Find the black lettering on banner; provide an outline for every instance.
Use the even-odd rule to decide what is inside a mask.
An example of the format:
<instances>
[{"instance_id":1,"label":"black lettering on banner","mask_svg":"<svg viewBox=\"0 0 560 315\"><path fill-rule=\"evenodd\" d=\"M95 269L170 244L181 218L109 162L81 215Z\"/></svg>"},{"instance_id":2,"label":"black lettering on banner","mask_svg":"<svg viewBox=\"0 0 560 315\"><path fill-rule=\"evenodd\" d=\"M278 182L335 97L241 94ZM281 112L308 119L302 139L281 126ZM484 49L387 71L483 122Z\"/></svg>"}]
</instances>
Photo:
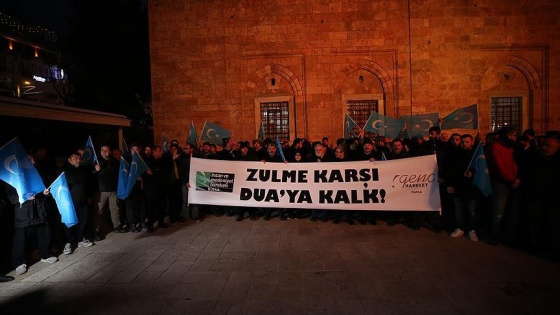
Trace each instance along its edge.
<instances>
[{"instance_id":1,"label":"black lettering on banner","mask_svg":"<svg viewBox=\"0 0 560 315\"><path fill-rule=\"evenodd\" d=\"M337 204L341 203L343 204L380 203L378 196L378 194L381 195L381 203L385 203L385 195L386 193L384 189L379 190L377 189L372 189L370 190L364 189L360 197L360 191L356 190L335 190L337 191L329 190L319 190L319 204Z\"/></svg>"},{"instance_id":2,"label":"black lettering on banner","mask_svg":"<svg viewBox=\"0 0 560 315\"><path fill-rule=\"evenodd\" d=\"M312 203L312 200L310 192L308 190L304 190L299 194L298 203Z\"/></svg>"},{"instance_id":3,"label":"black lettering on banner","mask_svg":"<svg viewBox=\"0 0 560 315\"><path fill-rule=\"evenodd\" d=\"M251 198L259 202L263 201L266 202L280 202L279 198L278 191L274 189L269 190L263 189L256 189L252 190L248 188L240 188L240 200L250 200Z\"/></svg>"},{"instance_id":4,"label":"black lettering on banner","mask_svg":"<svg viewBox=\"0 0 560 315\"><path fill-rule=\"evenodd\" d=\"M346 169L345 172L345 177L350 180L349 181L353 182L357 182L359 181L357 175L358 171L354 169Z\"/></svg>"},{"instance_id":5,"label":"black lettering on banner","mask_svg":"<svg viewBox=\"0 0 560 315\"><path fill-rule=\"evenodd\" d=\"M276 182L276 183L280 182L287 183L285 182L296 183L307 183L307 178L308 170L284 170L280 171L276 170L260 169L247 169L248 174L246 181Z\"/></svg>"},{"instance_id":6,"label":"black lettering on banner","mask_svg":"<svg viewBox=\"0 0 560 315\"><path fill-rule=\"evenodd\" d=\"M290 204L291 203L295 203L295 199L297 196L299 191L297 190L286 190L287 195L288 194Z\"/></svg>"},{"instance_id":7,"label":"black lettering on banner","mask_svg":"<svg viewBox=\"0 0 560 315\"><path fill-rule=\"evenodd\" d=\"M333 203L332 194L333 196L333 191L331 190L320 190L319 193L319 203L322 204L324 203L331 204Z\"/></svg>"},{"instance_id":8,"label":"black lettering on banner","mask_svg":"<svg viewBox=\"0 0 560 315\"><path fill-rule=\"evenodd\" d=\"M370 199L372 203L379 203L379 200L377 196L378 192L377 188L370 191L366 190L364 190L364 202L368 204Z\"/></svg>"},{"instance_id":9,"label":"black lettering on banner","mask_svg":"<svg viewBox=\"0 0 560 315\"><path fill-rule=\"evenodd\" d=\"M350 182L360 182L375 181L379 181L378 169L361 169L358 171L354 169L345 169L344 173L339 170L331 170L330 172L327 170L314 170L314 182L317 183Z\"/></svg>"},{"instance_id":10,"label":"black lettering on banner","mask_svg":"<svg viewBox=\"0 0 560 315\"><path fill-rule=\"evenodd\" d=\"M246 180L249 181L257 181L257 180L256 176L255 176L258 170L256 169L248 169L246 170L250 173L249 174Z\"/></svg>"},{"instance_id":11,"label":"black lettering on banner","mask_svg":"<svg viewBox=\"0 0 560 315\"><path fill-rule=\"evenodd\" d=\"M323 182L327 182L327 176L326 178L327 172L327 170L315 170L314 175L314 182L317 183Z\"/></svg>"}]
</instances>

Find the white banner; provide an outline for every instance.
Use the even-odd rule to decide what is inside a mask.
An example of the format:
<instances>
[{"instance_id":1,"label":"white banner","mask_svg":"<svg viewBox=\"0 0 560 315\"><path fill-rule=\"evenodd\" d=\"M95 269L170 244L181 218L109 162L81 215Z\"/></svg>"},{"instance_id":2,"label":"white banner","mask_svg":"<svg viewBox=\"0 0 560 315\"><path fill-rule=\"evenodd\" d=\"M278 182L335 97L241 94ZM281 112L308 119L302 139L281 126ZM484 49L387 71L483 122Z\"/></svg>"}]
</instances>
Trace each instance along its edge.
<instances>
[{"instance_id":1,"label":"white banner","mask_svg":"<svg viewBox=\"0 0 560 315\"><path fill-rule=\"evenodd\" d=\"M273 163L213 160L192 158L190 172L189 203L230 206L289 208L327 209L340 210L440 211L441 207L436 160L435 155L395 160L370 162L362 161L331 163Z\"/></svg>"}]
</instances>

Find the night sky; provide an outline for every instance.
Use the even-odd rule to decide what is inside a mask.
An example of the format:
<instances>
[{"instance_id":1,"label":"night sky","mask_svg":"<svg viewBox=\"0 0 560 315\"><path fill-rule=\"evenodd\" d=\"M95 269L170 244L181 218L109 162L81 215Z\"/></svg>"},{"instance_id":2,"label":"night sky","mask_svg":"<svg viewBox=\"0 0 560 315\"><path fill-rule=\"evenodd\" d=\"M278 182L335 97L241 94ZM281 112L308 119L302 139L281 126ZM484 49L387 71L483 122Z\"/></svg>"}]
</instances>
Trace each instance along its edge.
<instances>
[{"instance_id":1,"label":"night sky","mask_svg":"<svg viewBox=\"0 0 560 315\"><path fill-rule=\"evenodd\" d=\"M50 30L55 31L63 35L67 35L69 31L70 20L71 20L73 13L73 4L74 0L2 0L0 3L0 12L10 15L22 21L36 25L45 27Z\"/></svg>"}]
</instances>

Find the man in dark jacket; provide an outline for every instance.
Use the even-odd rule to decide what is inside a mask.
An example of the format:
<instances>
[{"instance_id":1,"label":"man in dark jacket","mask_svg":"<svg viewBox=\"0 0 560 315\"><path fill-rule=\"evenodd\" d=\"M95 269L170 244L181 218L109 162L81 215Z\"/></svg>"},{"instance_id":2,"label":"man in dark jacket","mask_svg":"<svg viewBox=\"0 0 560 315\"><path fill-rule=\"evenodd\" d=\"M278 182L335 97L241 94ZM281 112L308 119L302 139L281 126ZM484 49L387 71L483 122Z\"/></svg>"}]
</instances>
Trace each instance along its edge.
<instances>
[{"instance_id":1,"label":"man in dark jacket","mask_svg":"<svg viewBox=\"0 0 560 315\"><path fill-rule=\"evenodd\" d=\"M66 242L63 253L67 255L72 253L72 243L77 242L77 247L89 247L94 244L85 238L85 230L89 220L87 204L91 201L91 188L87 179L86 171L81 164L81 155L76 152L70 155L66 163L58 170L58 174L65 173L65 175L76 214L79 223L71 227L64 226L65 234L65 242Z\"/></svg>"},{"instance_id":2,"label":"man in dark jacket","mask_svg":"<svg viewBox=\"0 0 560 315\"><path fill-rule=\"evenodd\" d=\"M545 138L540 147L538 153L531 161L525 174L527 193L527 206L530 222L530 236L532 249L548 257L556 260L560 260L560 232L558 228L558 223L560 220L560 211L558 211L558 197L557 195L560 190L560 158L560 131L550 131L546 133Z\"/></svg>"},{"instance_id":3,"label":"man in dark jacket","mask_svg":"<svg viewBox=\"0 0 560 315\"><path fill-rule=\"evenodd\" d=\"M100 229L100 223L105 206L108 205L111 214L111 218L114 228L114 232L119 233L125 232L120 221L120 209L118 204L116 191L117 187L119 171L119 161L113 158L110 146L102 146L100 152L102 157L94 167L94 173L97 175L98 191L94 193L93 204L94 208L93 219L93 224L95 241L99 241L103 239Z\"/></svg>"},{"instance_id":4,"label":"man in dark jacket","mask_svg":"<svg viewBox=\"0 0 560 315\"><path fill-rule=\"evenodd\" d=\"M28 271L27 262L27 245L32 237L35 238L40 256L42 257L41 261L51 263L58 261L57 257L53 256L50 248L51 238L51 228L48 223L51 219L47 200L48 190L31 197L22 204L20 204L17 191L11 185L4 185L5 193L14 211L14 232L12 252L12 262L18 276Z\"/></svg>"},{"instance_id":5,"label":"man in dark jacket","mask_svg":"<svg viewBox=\"0 0 560 315\"><path fill-rule=\"evenodd\" d=\"M472 184L472 179L473 173L469 166L474 154L474 138L469 134L465 134L461 136L461 150L456 150L450 151L444 166L446 168L444 181L447 191L452 197L454 203L455 215L455 230L449 235L452 237L460 237L464 235L464 231L469 231L468 236L471 241L478 241L475 225L476 221L476 214L478 191L476 187Z\"/></svg>"},{"instance_id":6,"label":"man in dark jacket","mask_svg":"<svg viewBox=\"0 0 560 315\"><path fill-rule=\"evenodd\" d=\"M146 158L145 162L151 171L151 174L145 176L144 188L145 188L147 199L147 220L148 218L147 228L148 232L153 232L153 223L157 220L159 228L165 228L169 227L164 221L167 205L169 177L172 160L164 155L162 147L158 145L154 145L152 152L152 156L150 158Z\"/></svg>"}]
</instances>

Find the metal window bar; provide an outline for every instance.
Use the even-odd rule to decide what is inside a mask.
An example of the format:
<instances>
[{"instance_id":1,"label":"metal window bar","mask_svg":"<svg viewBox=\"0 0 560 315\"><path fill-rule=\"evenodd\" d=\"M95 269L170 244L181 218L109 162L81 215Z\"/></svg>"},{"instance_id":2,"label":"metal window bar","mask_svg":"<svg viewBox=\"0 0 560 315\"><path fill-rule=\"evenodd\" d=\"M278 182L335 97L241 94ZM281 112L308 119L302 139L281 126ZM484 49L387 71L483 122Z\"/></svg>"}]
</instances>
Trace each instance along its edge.
<instances>
[{"instance_id":1,"label":"metal window bar","mask_svg":"<svg viewBox=\"0 0 560 315\"><path fill-rule=\"evenodd\" d=\"M277 136L279 140L290 139L289 132L289 102L268 102L266 103L261 103L261 119L263 124L264 134L264 138L276 139Z\"/></svg>"},{"instance_id":2,"label":"metal window bar","mask_svg":"<svg viewBox=\"0 0 560 315\"><path fill-rule=\"evenodd\" d=\"M496 131L506 126L511 127L521 132L522 126L521 122L522 112L522 97L498 97L491 99L491 107L492 131Z\"/></svg>"},{"instance_id":3,"label":"metal window bar","mask_svg":"<svg viewBox=\"0 0 560 315\"><path fill-rule=\"evenodd\" d=\"M378 112L379 109L378 100L347 100L347 110L348 114L356 123L361 128L363 128L368 120L372 112ZM366 131L364 136L372 138L374 134ZM359 130L354 130L354 134L359 134Z\"/></svg>"}]
</instances>

